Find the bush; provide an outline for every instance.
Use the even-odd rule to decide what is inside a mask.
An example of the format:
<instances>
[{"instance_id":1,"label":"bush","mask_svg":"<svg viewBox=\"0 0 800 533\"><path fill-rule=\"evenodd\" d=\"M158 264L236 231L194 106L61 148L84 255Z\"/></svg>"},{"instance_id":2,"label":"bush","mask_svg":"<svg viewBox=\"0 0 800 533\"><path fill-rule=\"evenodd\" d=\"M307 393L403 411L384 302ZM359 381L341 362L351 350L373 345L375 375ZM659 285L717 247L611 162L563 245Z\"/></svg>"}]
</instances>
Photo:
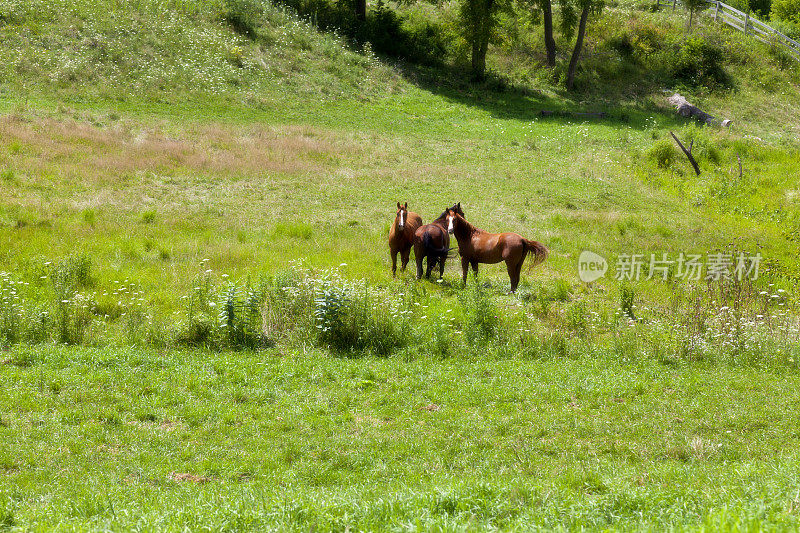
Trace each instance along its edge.
<instances>
[{"instance_id":1,"label":"bush","mask_svg":"<svg viewBox=\"0 0 800 533\"><path fill-rule=\"evenodd\" d=\"M327 273L318 283L314 300L314 314L316 327L319 331L318 342L336 351L352 353L362 351L372 351L379 355L388 355L392 351L407 344L408 340L408 331L407 311L402 308L403 300L382 301L373 295L366 284L345 282L335 273Z\"/></svg>"},{"instance_id":2,"label":"bush","mask_svg":"<svg viewBox=\"0 0 800 533\"><path fill-rule=\"evenodd\" d=\"M800 0L773 0L771 8L770 17L777 20L791 23L800 24Z\"/></svg>"},{"instance_id":3,"label":"bush","mask_svg":"<svg viewBox=\"0 0 800 533\"><path fill-rule=\"evenodd\" d=\"M93 318L92 310L94 306L93 302L78 292L82 289L89 288L95 284L91 274L91 261L88 256L83 255L65 259L55 265L52 270L50 275L55 297L55 314L56 340L61 343L68 344L78 344L82 343Z\"/></svg>"},{"instance_id":4,"label":"bush","mask_svg":"<svg viewBox=\"0 0 800 533\"><path fill-rule=\"evenodd\" d=\"M703 86L711 89L730 86L730 78L722 67L723 53L721 49L707 42L701 37L687 39L678 49L672 68L672 74L676 79L693 86Z\"/></svg>"},{"instance_id":5,"label":"bush","mask_svg":"<svg viewBox=\"0 0 800 533\"><path fill-rule=\"evenodd\" d=\"M255 38L258 26L258 19L261 13L261 7L253 0L225 0L221 11L219 15L220 20L228 24L236 32L251 39Z\"/></svg>"},{"instance_id":6,"label":"bush","mask_svg":"<svg viewBox=\"0 0 800 533\"><path fill-rule=\"evenodd\" d=\"M253 289L248 281L243 288L231 283L221 294L220 303L219 320L228 348L245 348L252 349L264 344L265 340L263 332L262 316L261 312L264 300L264 291Z\"/></svg>"},{"instance_id":7,"label":"bush","mask_svg":"<svg viewBox=\"0 0 800 533\"><path fill-rule=\"evenodd\" d=\"M64 344L75 345L81 344L85 341L87 333L93 319L92 309L93 305L92 301L83 295L76 293L69 298L60 300L57 304L55 318L57 341Z\"/></svg>"},{"instance_id":8,"label":"bush","mask_svg":"<svg viewBox=\"0 0 800 533\"><path fill-rule=\"evenodd\" d=\"M655 162L659 169L669 169L673 164L678 154L672 142L666 140L662 140L655 143L647 152L646 157Z\"/></svg>"},{"instance_id":9,"label":"bush","mask_svg":"<svg viewBox=\"0 0 800 533\"><path fill-rule=\"evenodd\" d=\"M458 295L462 306L464 318L464 333L468 344L473 345L477 342L485 342L495 336L499 321L497 310L481 286L476 281Z\"/></svg>"},{"instance_id":10,"label":"bush","mask_svg":"<svg viewBox=\"0 0 800 533\"><path fill-rule=\"evenodd\" d=\"M620 290L620 307L625 316L632 320L636 319L634 312L635 304L635 290L630 286L622 286Z\"/></svg>"},{"instance_id":11,"label":"bush","mask_svg":"<svg viewBox=\"0 0 800 533\"><path fill-rule=\"evenodd\" d=\"M618 31L609 38L606 43L608 47L614 50L623 58L640 63L656 52L662 49L667 38L665 30L653 24L631 21L629 25Z\"/></svg>"},{"instance_id":12,"label":"bush","mask_svg":"<svg viewBox=\"0 0 800 533\"><path fill-rule=\"evenodd\" d=\"M0 272L0 343L7 345L11 345L19 342L21 336L22 316L22 310L21 299L15 282L8 273Z\"/></svg>"},{"instance_id":13,"label":"bush","mask_svg":"<svg viewBox=\"0 0 800 533\"><path fill-rule=\"evenodd\" d=\"M447 54L448 48L448 36L444 28L424 17L415 14L403 15L390 8L381 0L368 12L366 21L359 21L355 15L355 0L339 0L332 2L325 0L281 0L281 3L297 10L301 17L307 18L322 31L333 31L339 33L357 45L370 44L372 49L377 53L395 57L399 57L423 64L438 65Z\"/></svg>"},{"instance_id":14,"label":"bush","mask_svg":"<svg viewBox=\"0 0 800 533\"><path fill-rule=\"evenodd\" d=\"M193 346L199 346L212 347L216 345L216 339L214 339L215 328L214 311L216 304L213 300L213 287L210 276L207 274L197 279L191 293L186 299L186 322L183 326L181 331L176 339L178 343Z\"/></svg>"}]
</instances>

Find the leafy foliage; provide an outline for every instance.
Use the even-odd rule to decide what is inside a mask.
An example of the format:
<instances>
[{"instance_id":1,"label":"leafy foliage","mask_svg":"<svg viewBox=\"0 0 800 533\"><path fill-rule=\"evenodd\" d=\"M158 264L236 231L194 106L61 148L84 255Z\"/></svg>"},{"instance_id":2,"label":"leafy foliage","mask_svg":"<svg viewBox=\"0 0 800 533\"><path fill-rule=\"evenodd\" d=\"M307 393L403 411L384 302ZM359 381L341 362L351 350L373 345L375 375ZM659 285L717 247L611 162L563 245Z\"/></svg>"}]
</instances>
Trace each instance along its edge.
<instances>
[{"instance_id":1,"label":"leafy foliage","mask_svg":"<svg viewBox=\"0 0 800 533\"><path fill-rule=\"evenodd\" d=\"M672 66L672 74L677 79L693 86L702 86L712 88L728 87L731 83L730 77L723 67L723 55L721 49L700 37L688 39L680 45L674 62Z\"/></svg>"}]
</instances>

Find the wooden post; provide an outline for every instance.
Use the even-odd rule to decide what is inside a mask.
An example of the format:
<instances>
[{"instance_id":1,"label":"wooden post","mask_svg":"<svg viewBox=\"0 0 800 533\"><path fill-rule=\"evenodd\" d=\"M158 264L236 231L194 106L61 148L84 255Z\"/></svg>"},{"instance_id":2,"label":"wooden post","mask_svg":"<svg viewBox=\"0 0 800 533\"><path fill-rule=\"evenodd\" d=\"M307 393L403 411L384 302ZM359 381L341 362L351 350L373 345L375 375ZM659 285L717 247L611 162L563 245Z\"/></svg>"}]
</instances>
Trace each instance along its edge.
<instances>
[{"instance_id":1,"label":"wooden post","mask_svg":"<svg viewBox=\"0 0 800 533\"><path fill-rule=\"evenodd\" d=\"M745 20L744 33L747 34L748 34L749 19L749 10L746 14Z\"/></svg>"},{"instance_id":2,"label":"wooden post","mask_svg":"<svg viewBox=\"0 0 800 533\"><path fill-rule=\"evenodd\" d=\"M674 13L676 6L677 0L673 0L672 10Z\"/></svg>"},{"instance_id":3,"label":"wooden post","mask_svg":"<svg viewBox=\"0 0 800 533\"><path fill-rule=\"evenodd\" d=\"M714 20L716 22L717 22L720 3L719 1L716 1L715 5Z\"/></svg>"}]
</instances>

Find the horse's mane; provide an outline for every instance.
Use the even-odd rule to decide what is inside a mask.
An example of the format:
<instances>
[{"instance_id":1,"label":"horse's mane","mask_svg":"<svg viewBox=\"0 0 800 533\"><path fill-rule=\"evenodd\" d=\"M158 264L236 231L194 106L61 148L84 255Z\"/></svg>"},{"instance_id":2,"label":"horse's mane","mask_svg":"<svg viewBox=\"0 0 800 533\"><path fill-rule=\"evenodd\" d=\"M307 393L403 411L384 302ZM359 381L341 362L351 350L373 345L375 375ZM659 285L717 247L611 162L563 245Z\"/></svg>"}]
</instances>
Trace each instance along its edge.
<instances>
[{"instance_id":1,"label":"horse's mane","mask_svg":"<svg viewBox=\"0 0 800 533\"><path fill-rule=\"evenodd\" d=\"M457 214L461 215L463 218L463 212L460 208L456 211L456 205L453 206L448 208L440 215L440 216L435 219L434 218L434 222L439 221L445 219L447 215L450 210L455 210Z\"/></svg>"}]
</instances>

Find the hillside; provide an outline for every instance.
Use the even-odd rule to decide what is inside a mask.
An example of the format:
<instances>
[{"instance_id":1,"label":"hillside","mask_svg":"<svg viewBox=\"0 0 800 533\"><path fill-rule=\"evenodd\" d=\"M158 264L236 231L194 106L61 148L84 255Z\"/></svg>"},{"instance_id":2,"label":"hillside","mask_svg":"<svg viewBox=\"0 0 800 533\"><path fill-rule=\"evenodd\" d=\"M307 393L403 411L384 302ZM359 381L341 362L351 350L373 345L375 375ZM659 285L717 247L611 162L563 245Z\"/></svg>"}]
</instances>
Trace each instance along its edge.
<instances>
[{"instance_id":1,"label":"hillside","mask_svg":"<svg viewBox=\"0 0 800 533\"><path fill-rule=\"evenodd\" d=\"M578 92L572 95L549 81L539 62L540 27L532 26L505 28L517 36L501 38L488 60L498 79L479 86L463 83L464 76L441 69L378 59L366 48L348 46L345 39L321 32L286 9L259 0L141 1L131 3L108 0L89 2L35 0L30 2L4 1L0 9L2 89L8 104L39 99L116 107L139 102L171 104L194 102L203 107L226 107L220 118L254 110L271 111L274 116L297 121L299 114L316 123L347 101L347 111L372 108L371 102L379 102L387 109L403 110L407 100L434 94L472 106L480 103L512 118L528 119L518 108L556 108L663 107L662 91L679 90L711 111L736 120L741 135L751 133L764 139L797 138L799 79L795 63L759 43L706 21L687 36L683 12L646 13L636 5L612 3L590 28ZM708 78L692 80L675 77L689 37L713 44L721 58L725 80L723 88L707 89ZM453 17L452 6L413 12L411 19L427 16L452 38L453 61L458 64L461 44L442 25ZM559 55L566 60L571 42L559 36ZM686 68L710 68L689 63Z\"/></svg>"}]
</instances>

